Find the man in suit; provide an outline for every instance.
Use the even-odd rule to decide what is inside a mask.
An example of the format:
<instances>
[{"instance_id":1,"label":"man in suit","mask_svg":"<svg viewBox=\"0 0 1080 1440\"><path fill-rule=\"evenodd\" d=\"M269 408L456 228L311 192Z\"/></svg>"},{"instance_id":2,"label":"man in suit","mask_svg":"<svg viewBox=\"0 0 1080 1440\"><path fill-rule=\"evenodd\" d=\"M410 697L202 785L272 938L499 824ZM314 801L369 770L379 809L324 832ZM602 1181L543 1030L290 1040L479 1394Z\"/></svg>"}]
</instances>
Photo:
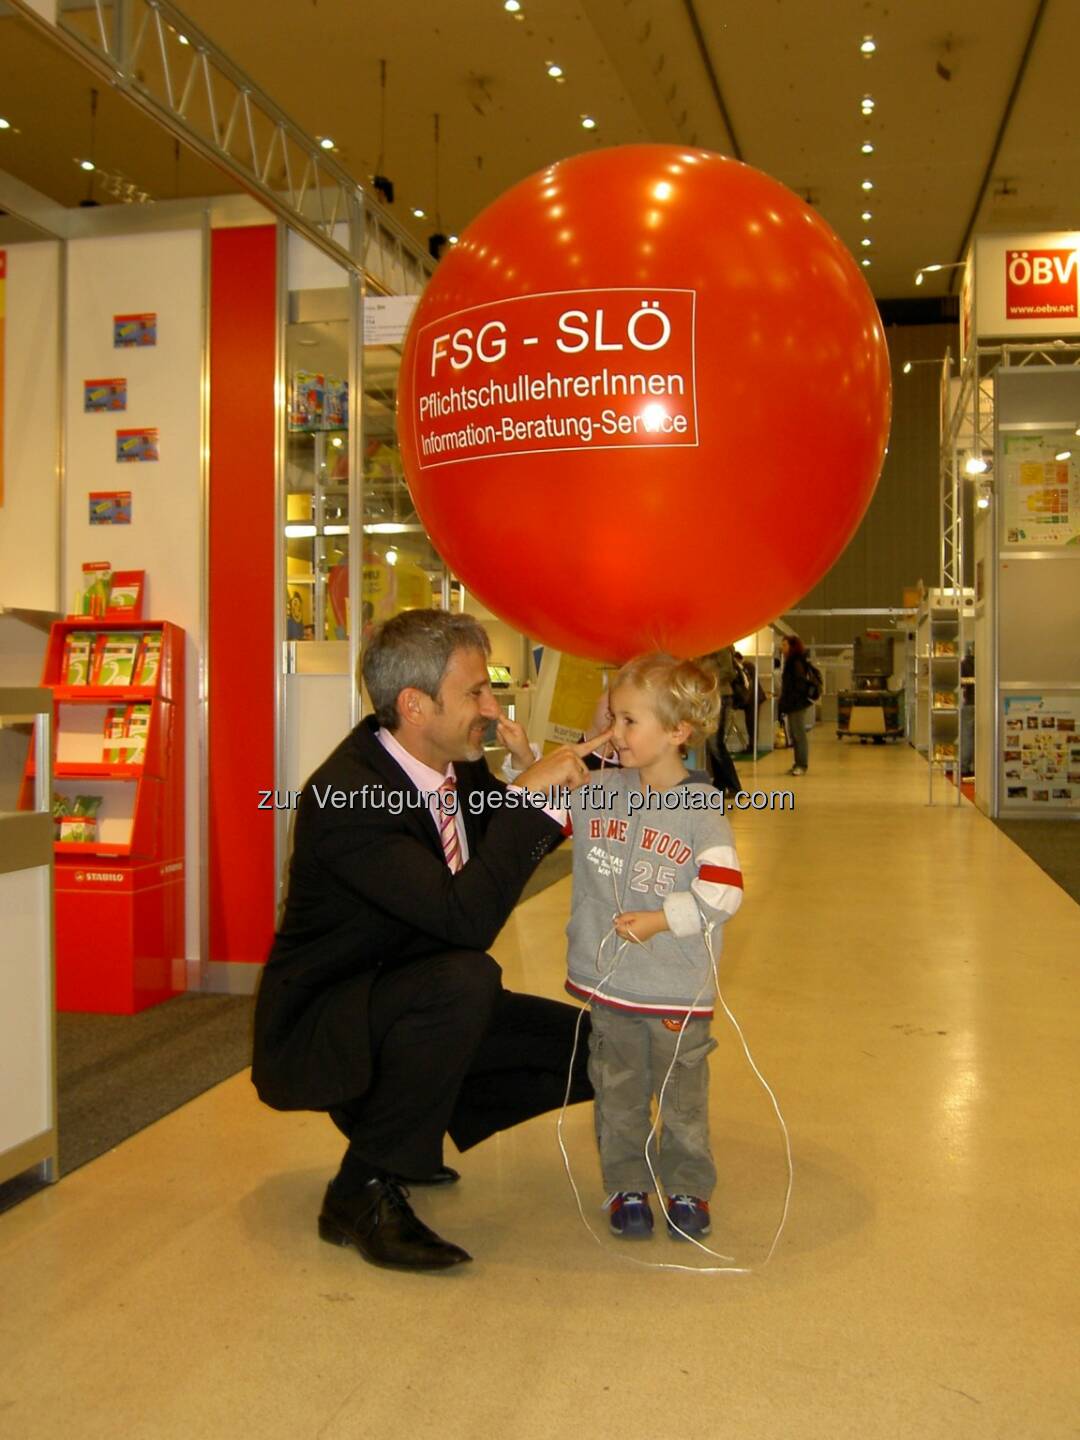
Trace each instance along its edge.
<instances>
[{"instance_id":1,"label":"man in suit","mask_svg":"<svg viewBox=\"0 0 1080 1440\"><path fill-rule=\"evenodd\" d=\"M256 1009L252 1078L263 1101L278 1109L324 1109L350 1140L339 1171L327 1190L318 1224L322 1239L355 1247L372 1263L398 1268L444 1270L472 1258L421 1223L408 1203L406 1184L451 1184L460 1177L442 1163L445 1133L463 1150L502 1129L563 1103L578 1013L571 1005L503 990L499 967L487 953L537 863L563 836L558 789L586 782L583 757L603 736L534 761L522 728L504 719L489 685L487 633L468 616L412 610L379 626L364 651L363 675L375 713L354 729L307 782L298 803L286 906L262 979ZM513 788L492 776L483 758L482 735L493 719L521 774ZM589 1099L586 1015L569 1090L571 1102Z\"/></svg>"}]
</instances>

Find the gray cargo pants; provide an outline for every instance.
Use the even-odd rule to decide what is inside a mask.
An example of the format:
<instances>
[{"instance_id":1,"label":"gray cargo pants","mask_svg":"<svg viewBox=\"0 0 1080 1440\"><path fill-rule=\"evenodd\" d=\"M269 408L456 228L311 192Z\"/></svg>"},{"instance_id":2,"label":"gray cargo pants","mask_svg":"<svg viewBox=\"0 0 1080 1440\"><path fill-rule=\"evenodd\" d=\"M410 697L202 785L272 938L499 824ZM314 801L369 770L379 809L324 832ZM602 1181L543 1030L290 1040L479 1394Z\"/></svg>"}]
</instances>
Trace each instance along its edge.
<instances>
[{"instance_id":1,"label":"gray cargo pants","mask_svg":"<svg viewBox=\"0 0 1080 1440\"><path fill-rule=\"evenodd\" d=\"M604 1185L610 1191L648 1191L653 1187L643 1153L651 1125L652 1097L658 1096L681 1036L678 1030L668 1029L660 1018L592 1004L588 1074L595 1091L595 1119ZM708 1200L716 1184L716 1171L709 1144L708 1113L708 1056L718 1042L710 1035L710 1019L700 1017L687 1020L678 1049L678 1059L664 1095L662 1126L649 1156L667 1194L689 1194Z\"/></svg>"}]
</instances>

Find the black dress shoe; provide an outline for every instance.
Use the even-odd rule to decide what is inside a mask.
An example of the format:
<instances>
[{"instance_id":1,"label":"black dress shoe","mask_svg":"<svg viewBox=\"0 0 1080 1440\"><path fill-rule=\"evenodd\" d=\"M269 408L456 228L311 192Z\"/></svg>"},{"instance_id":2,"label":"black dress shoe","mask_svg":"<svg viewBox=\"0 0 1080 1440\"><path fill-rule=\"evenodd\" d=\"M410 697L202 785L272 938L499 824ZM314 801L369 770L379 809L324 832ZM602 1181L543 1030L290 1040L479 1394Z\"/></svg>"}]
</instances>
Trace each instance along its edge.
<instances>
[{"instance_id":1,"label":"black dress shoe","mask_svg":"<svg viewBox=\"0 0 1080 1440\"><path fill-rule=\"evenodd\" d=\"M461 1178L460 1173L448 1166L442 1164L436 1171L425 1177L411 1177L397 1176L393 1177L400 1183L409 1186L446 1186L457 1183Z\"/></svg>"},{"instance_id":2,"label":"black dress shoe","mask_svg":"<svg viewBox=\"0 0 1080 1440\"><path fill-rule=\"evenodd\" d=\"M407 1192L400 1183L388 1177L369 1180L357 1194L342 1198L336 1193L332 1183L328 1186L318 1224L320 1239L342 1246L354 1245L369 1263L389 1268L417 1270L443 1270L471 1260L471 1256L462 1248L445 1241L422 1223L408 1205Z\"/></svg>"}]
</instances>

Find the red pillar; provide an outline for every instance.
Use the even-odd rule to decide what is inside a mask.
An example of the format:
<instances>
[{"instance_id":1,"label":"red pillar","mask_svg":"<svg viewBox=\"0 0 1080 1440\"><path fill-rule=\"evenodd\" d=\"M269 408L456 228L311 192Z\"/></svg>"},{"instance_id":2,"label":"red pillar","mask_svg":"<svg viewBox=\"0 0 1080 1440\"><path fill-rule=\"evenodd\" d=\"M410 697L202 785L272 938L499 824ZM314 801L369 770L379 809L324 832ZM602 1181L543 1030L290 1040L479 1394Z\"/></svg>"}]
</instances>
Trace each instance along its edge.
<instances>
[{"instance_id":1,"label":"red pillar","mask_svg":"<svg viewBox=\"0 0 1080 1440\"><path fill-rule=\"evenodd\" d=\"M274 734L275 724L274 571L280 539L275 530L275 366L277 325L276 226L216 229L211 240L208 687L209 834L208 853L209 962L263 962L271 942L275 918L274 813L257 809L259 791L274 786Z\"/></svg>"}]
</instances>

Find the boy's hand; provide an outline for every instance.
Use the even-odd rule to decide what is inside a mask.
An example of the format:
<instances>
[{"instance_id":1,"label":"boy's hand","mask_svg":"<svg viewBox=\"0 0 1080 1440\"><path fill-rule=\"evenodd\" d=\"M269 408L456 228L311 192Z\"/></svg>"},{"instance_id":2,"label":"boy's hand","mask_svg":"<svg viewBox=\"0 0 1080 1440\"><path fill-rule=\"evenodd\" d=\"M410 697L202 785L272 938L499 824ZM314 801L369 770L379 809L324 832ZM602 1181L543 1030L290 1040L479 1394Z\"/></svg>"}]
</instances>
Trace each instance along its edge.
<instances>
[{"instance_id":1,"label":"boy's hand","mask_svg":"<svg viewBox=\"0 0 1080 1440\"><path fill-rule=\"evenodd\" d=\"M644 943L669 928L664 911L660 910L641 912L625 912L615 917L614 928L619 937L632 943Z\"/></svg>"}]
</instances>

